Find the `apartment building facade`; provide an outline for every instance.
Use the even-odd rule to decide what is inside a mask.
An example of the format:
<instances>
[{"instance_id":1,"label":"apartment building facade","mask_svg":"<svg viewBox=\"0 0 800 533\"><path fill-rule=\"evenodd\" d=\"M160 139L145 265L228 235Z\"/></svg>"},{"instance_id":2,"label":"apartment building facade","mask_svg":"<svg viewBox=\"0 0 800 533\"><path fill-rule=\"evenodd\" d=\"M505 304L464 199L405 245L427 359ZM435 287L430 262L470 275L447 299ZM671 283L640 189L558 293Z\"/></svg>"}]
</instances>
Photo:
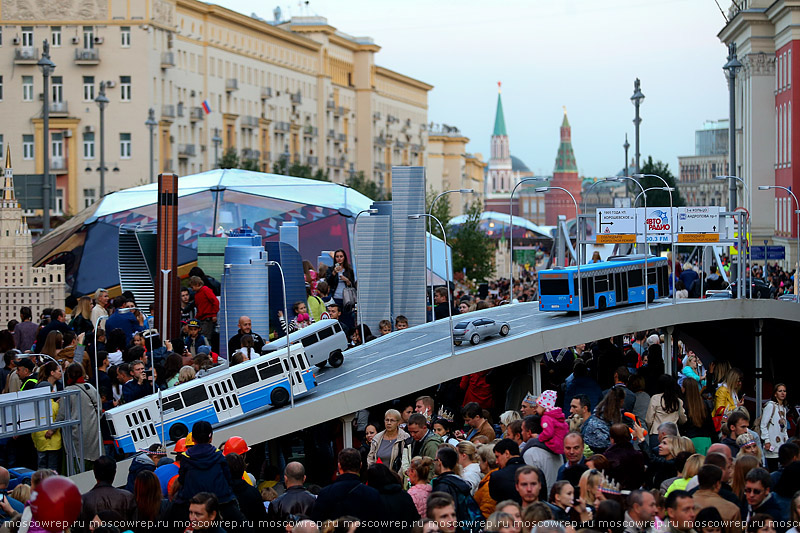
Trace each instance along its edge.
<instances>
[{"instance_id":1,"label":"apartment building facade","mask_svg":"<svg viewBox=\"0 0 800 533\"><path fill-rule=\"evenodd\" d=\"M469 138L462 134L458 128L445 125L432 125L428 132L428 140L426 178L428 188L438 193L446 190L463 189L471 189L475 192L471 194L449 195L450 209L450 215L454 217L464 214L470 205L477 201L482 204L484 199L484 176L488 163L483 161L480 153L473 154L466 151L466 146L469 142Z\"/></svg>"},{"instance_id":2,"label":"apartment building facade","mask_svg":"<svg viewBox=\"0 0 800 533\"><path fill-rule=\"evenodd\" d=\"M695 154L690 156L678 156L679 172L678 186L688 205L693 206L727 206L728 182L714 179L716 176L729 175L728 143L729 135L729 121L724 119L719 121L706 121L701 129L695 131Z\"/></svg>"},{"instance_id":3,"label":"apartment building facade","mask_svg":"<svg viewBox=\"0 0 800 533\"><path fill-rule=\"evenodd\" d=\"M330 180L340 183L359 170L390 191L392 165L426 165L427 96L432 86L374 63L380 47L369 38L348 36L330 25L324 17L297 17L268 21L195 0L85 0L69 3L18 0L3 2L0 12L0 61L5 67L0 77L1 144L11 144L21 174L43 173L43 80L37 65L45 38L50 44L50 56L56 67L51 75L48 152L52 174L56 174L56 213L76 213L100 198L100 124L97 98L100 82L106 82L104 193L150 182L150 132L145 123L150 108L154 109L153 144L154 172L174 172L184 176L213 168L228 148L235 148L239 157L254 162L260 170L269 172L281 158L325 171Z\"/></svg>"}]
</instances>

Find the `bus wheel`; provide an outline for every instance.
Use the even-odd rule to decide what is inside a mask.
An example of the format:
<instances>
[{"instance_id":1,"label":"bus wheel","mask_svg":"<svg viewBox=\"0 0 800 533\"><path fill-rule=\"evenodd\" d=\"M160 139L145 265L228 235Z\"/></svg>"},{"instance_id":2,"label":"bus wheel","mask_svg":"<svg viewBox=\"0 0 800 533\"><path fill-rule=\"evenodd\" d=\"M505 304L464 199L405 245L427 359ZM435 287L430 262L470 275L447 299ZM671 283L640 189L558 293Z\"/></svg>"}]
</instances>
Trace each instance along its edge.
<instances>
[{"instance_id":1,"label":"bus wheel","mask_svg":"<svg viewBox=\"0 0 800 533\"><path fill-rule=\"evenodd\" d=\"M648 302L650 303L654 302L655 298L655 291L652 289L648 289Z\"/></svg>"},{"instance_id":2,"label":"bus wheel","mask_svg":"<svg viewBox=\"0 0 800 533\"><path fill-rule=\"evenodd\" d=\"M337 351L332 352L328 360L328 361L333 368L339 368L343 363L344 358L342 352L339 350L335 350Z\"/></svg>"},{"instance_id":3,"label":"bus wheel","mask_svg":"<svg viewBox=\"0 0 800 533\"><path fill-rule=\"evenodd\" d=\"M169 437L171 441L176 441L187 436L189 432L187 426L179 422L172 425L169 430Z\"/></svg>"},{"instance_id":4,"label":"bus wheel","mask_svg":"<svg viewBox=\"0 0 800 533\"><path fill-rule=\"evenodd\" d=\"M606 298L605 296L601 296L598 300L598 309L602 311L607 309L607 305Z\"/></svg>"},{"instance_id":5,"label":"bus wheel","mask_svg":"<svg viewBox=\"0 0 800 533\"><path fill-rule=\"evenodd\" d=\"M273 389L270 396L270 401L271 405L277 408L282 407L288 404L290 400L290 395L286 388L281 387L283 386L278 386Z\"/></svg>"},{"instance_id":6,"label":"bus wheel","mask_svg":"<svg viewBox=\"0 0 800 533\"><path fill-rule=\"evenodd\" d=\"M322 369L326 367L327 363L327 361L323 361L316 364L317 368Z\"/></svg>"}]
</instances>

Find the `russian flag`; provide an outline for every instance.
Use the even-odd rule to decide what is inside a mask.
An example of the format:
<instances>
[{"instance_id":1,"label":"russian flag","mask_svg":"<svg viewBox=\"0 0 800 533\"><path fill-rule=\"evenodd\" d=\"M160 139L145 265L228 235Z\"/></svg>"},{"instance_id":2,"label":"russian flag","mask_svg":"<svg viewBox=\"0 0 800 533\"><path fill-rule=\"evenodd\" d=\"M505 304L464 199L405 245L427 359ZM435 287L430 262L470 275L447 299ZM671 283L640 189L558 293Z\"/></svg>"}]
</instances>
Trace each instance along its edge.
<instances>
[{"instance_id":1,"label":"russian flag","mask_svg":"<svg viewBox=\"0 0 800 533\"><path fill-rule=\"evenodd\" d=\"M211 110L208 100L204 100L202 103L202 107L205 113L208 114L212 111Z\"/></svg>"}]
</instances>

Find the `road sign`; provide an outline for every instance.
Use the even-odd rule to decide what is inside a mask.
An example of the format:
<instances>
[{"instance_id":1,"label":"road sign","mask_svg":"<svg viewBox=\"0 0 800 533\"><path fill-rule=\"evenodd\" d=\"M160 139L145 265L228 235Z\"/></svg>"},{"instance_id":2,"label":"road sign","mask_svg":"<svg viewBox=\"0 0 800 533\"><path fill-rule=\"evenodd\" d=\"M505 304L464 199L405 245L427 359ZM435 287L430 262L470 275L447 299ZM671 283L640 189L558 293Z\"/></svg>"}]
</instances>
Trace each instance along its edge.
<instances>
[{"instance_id":1,"label":"road sign","mask_svg":"<svg viewBox=\"0 0 800 533\"><path fill-rule=\"evenodd\" d=\"M751 249L751 260L785 260L785 246L753 246Z\"/></svg>"},{"instance_id":2,"label":"road sign","mask_svg":"<svg viewBox=\"0 0 800 533\"><path fill-rule=\"evenodd\" d=\"M642 208L637 208L638 236L638 242L644 242L645 227L647 231L647 243L668 243L672 242L672 234L674 230L674 209L671 215L669 207L649 207L645 210L642 206Z\"/></svg>"},{"instance_id":3,"label":"road sign","mask_svg":"<svg viewBox=\"0 0 800 533\"><path fill-rule=\"evenodd\" d=\"M719 242L719 233L678 233L677 243L708 243Z\"/></svg>"},{"instance_id":4,"label":"road sign","mask_svg":"<svg viewBox=\"0 0 800 533\"><path fill-rule=\"evenodd\" d=\"M636 211L633 209L621 208L598 208L596 216L596 239L597 243L609 244L612 243L634 243L636 238Z\"/></svg>"},{"instance_id":5,"label":"road sign","mask_svg":"<svg viewBox=\"0 0 800 533\"><path fill-rule=\"evenodd\" d=\"M679 207L678 212L677 229L679 234L704 234L717 233L717 241L720 229L719 214L720 210L719 206L706 206L704 207Z\"/></svg>"}]
</instances>

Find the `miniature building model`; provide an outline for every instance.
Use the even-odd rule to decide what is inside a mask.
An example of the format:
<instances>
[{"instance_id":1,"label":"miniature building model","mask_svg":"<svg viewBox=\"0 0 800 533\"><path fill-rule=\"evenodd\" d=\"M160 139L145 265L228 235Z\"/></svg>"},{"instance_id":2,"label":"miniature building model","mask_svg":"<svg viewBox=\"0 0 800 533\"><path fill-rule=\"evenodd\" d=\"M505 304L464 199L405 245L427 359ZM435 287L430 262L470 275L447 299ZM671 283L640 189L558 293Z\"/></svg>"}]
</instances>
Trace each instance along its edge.
<instances>
[{"instance_id":1,"label":"miniature building model","mask_svg":"<svg viewBox=\"0 0 800 533\"><path fill-rule=\"evenodd\" d=\"M19 309L23 306L30 306L35 320L45 308L63 308L65 295L65 270L63 265L48 265L36 268L32 268L32 241L30 231L24 219L22 210L15 198L13 175L10 153L10 147L7 146L3 183L0 193L0 280L0 322L4 325L11 319L19 319Z\"/></svg>"}]
</instances>

